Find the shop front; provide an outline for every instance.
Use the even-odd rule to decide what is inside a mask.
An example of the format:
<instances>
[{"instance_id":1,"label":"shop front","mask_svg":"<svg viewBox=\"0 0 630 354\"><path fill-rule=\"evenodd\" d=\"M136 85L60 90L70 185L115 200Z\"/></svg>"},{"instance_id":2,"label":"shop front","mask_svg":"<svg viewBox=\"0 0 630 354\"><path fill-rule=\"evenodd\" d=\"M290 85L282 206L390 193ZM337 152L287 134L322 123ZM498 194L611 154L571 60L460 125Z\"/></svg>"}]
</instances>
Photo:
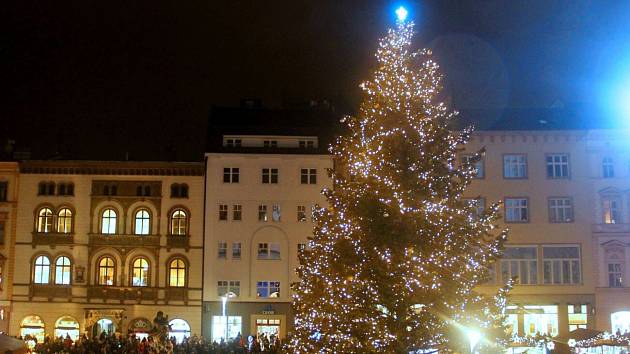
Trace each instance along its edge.
<instances>
[{"instance_id":1,"label":"shop front","mask_svg":"<svg viewBox=\"0 0 630 354\"><path fill-rule=\"evenodd\" d=\"M79 340L80 330L79 324L77 320L70 316L63 316L58 319L55 324L55 332L54 334L56 338L66 338L67 335L74 341Z\"/></svg>"}]
</instances>

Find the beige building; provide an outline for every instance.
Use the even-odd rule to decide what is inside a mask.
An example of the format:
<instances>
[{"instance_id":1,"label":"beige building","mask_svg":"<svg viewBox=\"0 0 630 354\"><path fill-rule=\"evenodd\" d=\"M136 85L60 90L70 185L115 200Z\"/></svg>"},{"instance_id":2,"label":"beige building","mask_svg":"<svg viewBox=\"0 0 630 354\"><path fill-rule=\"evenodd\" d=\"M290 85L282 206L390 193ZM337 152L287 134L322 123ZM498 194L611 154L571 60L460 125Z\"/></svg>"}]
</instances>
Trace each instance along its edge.
<instances>
[{"instance_id":1,"label":"beige building","mask_svg":"<svg viewBox=\"0 0 630 354\"><path fill-rule=\"evenodd\" d=\"M171 320L173 335L181 338L200 331L202 269L203 163L130 162L28 161L20 164L19 207L17 215L12 301L9 331L12 335L34 335L41 340L45 336L69 335L76 338L81 332L91 336L106 332L126 333L131 330L143 336L150 328L157 311L163 311Z\"/></svg>"},{"instance_id":2,"label":"beige building","mask_svg":"<svg viewBox=\"0 0 630 354\"><path fill-rule=\"evenodd\" d=\"M8 333L9 329L9 323L11 316L11 297L13 290L13 274L15 266L15 256L14 249L16 229L18 183L19 179L18 164L15 162L0 162L0 332Z\"/></svg>"}]
</instances>

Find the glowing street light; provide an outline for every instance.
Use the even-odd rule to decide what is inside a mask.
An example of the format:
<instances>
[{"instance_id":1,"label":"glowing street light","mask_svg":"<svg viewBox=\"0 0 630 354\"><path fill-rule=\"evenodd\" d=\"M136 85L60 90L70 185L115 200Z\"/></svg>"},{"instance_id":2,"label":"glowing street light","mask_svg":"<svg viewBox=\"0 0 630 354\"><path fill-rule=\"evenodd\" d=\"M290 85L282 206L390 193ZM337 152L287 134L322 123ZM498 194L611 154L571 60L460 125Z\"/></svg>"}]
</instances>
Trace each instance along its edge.
<instances>
[{"instance_id":1,"label":"glowing street light","mask_svg":"<svg viewBox=\"0 0 630 354\"><path fill-rule=\"evenodd\" d=\"M481 334L480 332L473 329L466 329L466 334L468 338L470 346L470 352L474 354L474 349L481 339Z\"/></svg>"},{"instance_id":2,"label":"glowing street light","mask_svg":"<svg viewBox=\"0 0 630 354\"><path fill-rule=\"evenodd\" d=\"M408 11L402 6L400 6L395 12L397 16L399 21L404 22L408 14Z\"/></svg>"}]
</instances>

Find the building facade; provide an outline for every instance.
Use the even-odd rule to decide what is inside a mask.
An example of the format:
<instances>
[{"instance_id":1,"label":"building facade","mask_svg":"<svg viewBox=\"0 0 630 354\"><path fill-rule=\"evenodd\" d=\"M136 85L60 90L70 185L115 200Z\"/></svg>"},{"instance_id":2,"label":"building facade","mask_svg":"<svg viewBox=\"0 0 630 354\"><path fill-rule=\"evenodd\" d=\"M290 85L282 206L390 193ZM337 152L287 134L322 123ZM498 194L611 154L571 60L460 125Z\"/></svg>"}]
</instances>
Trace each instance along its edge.
<instances>
[{"instance_id":1,"label":"building facade","mask_svg":"<svg viewBox=\"0 0 630 354\"><path fill-rule=\"evenodd\" d=\"M15 162L0 162L0 332L7 333L9 330L9 323L11 316L11 299L13 291L13 275L15 267L15 248L16 222L18 207L17 201L18 191L19 173L18 164Z\"/></svg>"},{"instance_id":2,"label":"building facade","mask_svg":"<svg viewBox=\"0 0 630 354\"><path fill-rule=\"evenodd\" d=\"M203 163L50 161L29 161L20 163L21 183L17 189L20 203L17 214L15 252L16 266L13 273L12 305L9 333L13 335L35 335L40 341L46 336L69 335L74 338L83 333L93 337L103 332L118 333L136 332L141 336L148 332L158 311L168 315L172 325L172 335L181 338L199 332L201 323L203 191Z\"/></svg>"}]
</instances>

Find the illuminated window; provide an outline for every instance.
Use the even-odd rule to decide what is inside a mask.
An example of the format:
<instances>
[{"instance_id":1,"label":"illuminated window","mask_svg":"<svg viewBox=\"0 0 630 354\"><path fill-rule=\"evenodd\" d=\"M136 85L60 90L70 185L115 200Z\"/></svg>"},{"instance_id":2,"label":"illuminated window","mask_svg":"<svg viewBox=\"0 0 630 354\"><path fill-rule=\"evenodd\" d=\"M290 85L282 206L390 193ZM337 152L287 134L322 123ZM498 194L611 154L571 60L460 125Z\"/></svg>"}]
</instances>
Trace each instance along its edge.
<instances>
[{"instance_id":1,"label":"illuminated window","mask_svg":"<svg viewBox=\"0 0 630 354\"><path fill-rule=\"evenodd\" d=\"M223 182L226 183L239 183L240 172L239 168L224 168L223 171Z\"/></svg>"},{"instance_id":2,"label":"illuminated window","mask_svg":"<svg viewBox=\"0 0 630 354\"><path fill-rule=\"evenodd\" d=\"M145 209L140 209L142 210L137 211L135 215L135 235L148 235L150 232L150 216L149 212Z\"/></svg>"},{"instance_id":3,"label":"illuminated window","mask_svg":"<svg viewBox=\"0 0 630 354\"><path fill-rule=\"evenodd\" d=\"M212 340L218 343L225 339L227 333L228 339L233 339L238 337L242 332L242 316L222 316L212 316Z\"/></svg>"},{"instance_id":4,"label":"illuminated window","mask_svg":"<svg viewBox=\"0 0 630 354\"><path fill-rule=\"evenodd\" d=\"M71 233L72 231L72 224L73 216L71 210L67 208L62 208L59 212L57 220L57 232L60 233Z\"/></svg>"},{"instance_id":5,"label":"illuminated window","mask_svg":"<svg viewBox=\"0 0 630 354\"><path fill-rule=\"evenodd\" d=\"M43 343L45 338L45 325L41 317L35 315L31 315L24 318L21 323L20 330L20 334L22 337L31 336L35 337L38 343Z\"/></svg>"},{"instance_id":6,"label":"illuminated window","mask_svg":"<svg viewBox=\"0 0 630 354\"><path fill-rule=\"evenodd\" d=\"M602 174L603 178L613 178L614 176L614 162L612 158L610 157L604 157L602 161Z\"/></svg>"},{"instance_id":7,"label":"illuminated window","mask_svg":"<svg viewBox=\"0 0 630 354\"><path fill-rule=\"evenodd\" d=\"M580 251L579 247L571 246L572 247L558 246L543 246L543 279L545 284L579 284L581 281L581 272Z\"/></svg>"},{"instance_id":8,"label":"illuminated window","mask_svg":"<svg viewBox=\"0 0 630 354\"><path fill-rule=\"evenodd\" d=\"M524 326L525 334L529 336L535 336L539 334L548 335L554 337L558 335L558 306L552 305L524 305Z\"/></svg>"},{"instance_id":9,"label":"illuminated window","mask_svg":"<svg viewBox=\"0 0 630 354\"><path fill-rule=\"evenodd\" d=\"M611 333L621 333L623 334L630 333L630 311L618 311L611 314L611 329L612 329Z\"/></svg>"},{"instance_id":10,"label":"illuminated window","mask_svg":"<svg viewBox=\"0 0 630 354\"><path fill-rule=\"evenodd\" d=\"M117 229L117 216L116 212L112 209L107 209L102 213L101 222L101 230L102 234L115 234Z\"/></svg>"},{"instance_id":11,"label":"illuminated window","mask_svg":"<svg viewBox=\"0 0 630 354\"><path fill-rule=\"evenodd\" d=\"M185 263L182 259L176 258L171 261L169 265L169 286L174 287L184 287L186 283L186 267Z\"/></svg>"},{"instance_id":12,"label":"illuminated window","mask_svg":"<svg viewBox=\"0 0 630 354\"><path fill-rule=\"evenodd\" d=\"M73 317L65 316L58 319L55 324L55 337L58 338L60 337L65 339L67 335L74 341L79 339L80 332L80 328L78 323Z\"/></svg>"},{"instance_id":13,"label":"illuminated window","mask_svg":"<svg viewBox=\"0 0 630 354\"><path fill-rule=\"evenodd\" d=\"M219 207L219 220L225 221L228 220L228 205L224 204L220 204Z\"/></svg>"},{"instance_id":14,"label":"illuminated window","mask_svg":"<svg viewBox=\"0 0 630 354\"><path fill-rule=\"evenodd\" d=\"M474 160L474 155L462 155L461 158L461 162L464 166L468 165L472 163L474 168L474 178L484 178L485 171L484 168L484 163L482 158L480 157L477 161L473 163L473 162Z\"/></svg>"},{"instance_id":15,"label":"illuminated window","mask_svg":"<svg viewBox=\"0 0 630 354\"><path fill-rule=\"evenodd\" d=\"M317 182L317 170L315 169L309 169L303 168L305 169L301 169L300 178L301 176L301 184L316 184Z\"/></svg>"},{"instance_id":16,"label":"illuminated window","mask_svg":"<svg viewBox=\"0 0 630 354\"><path fill-rule=\"evenodd\" d=\"M528 202L528 198L505 198L504 203L505 201L504 209L505 207L505 222L521 223L529 221Z\"/></svg>"},{"instance_id":17,"label":"illuminated window","mask_svg":"<svg viewBox=\"0 0 630 354\"><path fill-rule=\"evenodd\" d=\"M180 209L173 211L171 218L171 235L187 235L187 226L188 222L186 212Z\"/></svg>"},{"instance_id":18,"label":"illuminated window","mask_svg":"<svg viewBox=\"0 0 630 354\"><path fill-rule=\"evenodd\" d=\"M225 296L232 297L236 297L240 296L240 281L234 280L228 281L217 281L217 293L219 297Z\"/></svg>"},{"instance_id":19,"label":"illuminated window","mask_svg":"<svg viewBox=\"0 0 630 354\"><path fill-rule=\"evenodd\" d=\"M504 178L508 179L513 178L527 178L527 159L526 155L522 154L509 154L503 156L503 172Z\"/></svg>"},{"instance_id":20,"label":"illuminated window","mask_svg":"<svg viewBox=\"0 0 630 354\"><path fill-rule=\"evenodd\" d=\"M257 284L257 297L262 298L276 298L280 296L280 282L274 281L258 281Z\"/></svg>"},{"instance_id":21,"label":"illuminated window","mask_svg":"<svg viewBox=\"0 0 630 354\"><path fill-rule=\"evenodd\" d=\"M71 280L71 263L68 257L63 256L58 258L57 259L55 265L55 284L62 285L69 285Z\"/></svg>"},{"instance_id":22,"label":"illuminated window","mask_svg":"<svg viewBox=\"0 0 630 354\"><path fill-rule=\"evenodd\" d=\"M264 221L264 222L268 221L267 210L267 206L265 205L259 205L258 210L258 220L260 221Z\"/></svg>"},{"instance_id":23,"label":"illuminated window","mask_svg":"<svg viewBox=\"0 0 630 354\"><path fill-rule=\"evenodd\" d=\"M48 257L42 255L37 257L34 264L34 284L49 284L50 278L50 261Z\"/></svg>"},{"instance_id":24,"label":"illuminated window","mask_svg":"<svg viewBox=\"0 0 630 354\"><path fill-rule=\"evenodd\" d=\"M138 258L133 262L132 271L132 286L141 287L149 286L148 285L149 262L144 258Z\"/></svg>"},{"instance_id":25,"label":"illuminated window","mask_svg":"<svg viewBox=\"0 0 630 354\"><path fill-rule=\"evenodd\" d=\"M168 325L169 330L168 334L169 338L174 337L177 343L181 343L187 338L191 336L191 329L189 325L185 320L179 319L174 319L169 322L169 327Z\"/></svg>"},{"instance_id":26,"label":"illuminated window","mask_svg":"<svg viewBox=\"0 0 630 354\"><path fill-rule=\"evenodd\" d=\"M537 247L506 247L501 262L501 268L502 282L505 283L514 277L517 277L516 284L537 284Z\"/></svg>"},{"instance_id":27,"label":"illuminated window","mask_svg":"<svg viewBox=\"0 0 630 354\"><path fill-rule=\"evenodd\" d=\"M519 310L517 306L513 305L507 305L505 309L506 318L504 324L506 331L511 337L518 335L518 316Z\"/></svg>"},{"instance_id":28,"label":"illuminated window","mask_svg":"<svg viewBox=\"0 0 630 354\"><path fill-rule=\"evenodd\" d=\"M265 184L277 184L278 182L278 169L276 168L263 168L262 171L262 183Z\"/></svg>"},{"instance_id":29,"label":"illuminated window","mask_svg":"<svg viewBox=\"0 0 630 354\"><path fill-rule=\"evenodd\" d=\"M587 304L580 304L578 305L568 305L568 312L569 332L577 329L587 329Z\"/></svg>"},{"instance_id":30,"label":"illuminated window","mask_svg":"<svg viewBox=\"0 0 630 354\"><path fill-rule=\"evenodd\" d=\"M233 221L238 221L242 220L242 206L240 205L233 205Z\"/></svg>"},{"instance_id":31,"label":"illuminated window","mask_svg":"<svg viewBox=\"0 0 630 354\"><path fill-rule=\"evenodd\" d=\"M554 179L569 178L569 158L568 154L550 154L546 156L547 177Z\"/></svg>"},{"instance_id":32,"label":"illuminated window","mask_svg":"<svg viewBox=\"0 0 630 354\"><path fill-rule=\"evenodd\" d=\"M621 222L621 216L620 207L621 203L618 197L611 196L609 197L603 197L602 200L603 222L607 224L615 224Z\"/></svg>"},{"instance_id":33,"label":"illuminated window","mask_svg":"<svg viewBox=\"0 0 630 354\"><path fill-rule=\"evenodd\" d=\"M51 208L42 208L38 213L37 232L44 233L48 233L52 231L53 221L53 214Z\"/></svg>"},{"instance_id":34,"label":"illuminated window","mask_svg":"<svg viewBox=\"0 0 630 354\"><path fill-rule=\"evenodd\" d=\"M306 207L302 205L298 205L300 206L297 206L297 221L300 222L304 222L307 220L306 213Z\"/></svg>"},{"instance_id":35,"label":"illuminated window","mask_svg":"<svg viewBox=\"0 0 630 354\"><path fill-rule=\"evenodd\" d=\"M551 223L569 223L573 221L573 214L572 199L568 197L556 197L548 199L549 218Z\"/></svg>"},{"instance_id":36,"label":"illuminated window","mask_svg":"<svg viewBox=\"0 0 630 354\"><path fill-rule=\"evenodd\" d=\"M114 285L114 276L115 264L113 259L109 257L104 257L99 261L98 270L98 284L105 286L110 286Z\"/></svg>"},{"instance_id":37,"label":"illuminated window","mask_svg":"<svg viewBox=\"0 0 630 354\"><path fill-rule=\"evenodd\" d=\"M611 287L622 287L623 281L623 268L621 263L608 263L608 286Z\"/></svg>"}]
</instances>

